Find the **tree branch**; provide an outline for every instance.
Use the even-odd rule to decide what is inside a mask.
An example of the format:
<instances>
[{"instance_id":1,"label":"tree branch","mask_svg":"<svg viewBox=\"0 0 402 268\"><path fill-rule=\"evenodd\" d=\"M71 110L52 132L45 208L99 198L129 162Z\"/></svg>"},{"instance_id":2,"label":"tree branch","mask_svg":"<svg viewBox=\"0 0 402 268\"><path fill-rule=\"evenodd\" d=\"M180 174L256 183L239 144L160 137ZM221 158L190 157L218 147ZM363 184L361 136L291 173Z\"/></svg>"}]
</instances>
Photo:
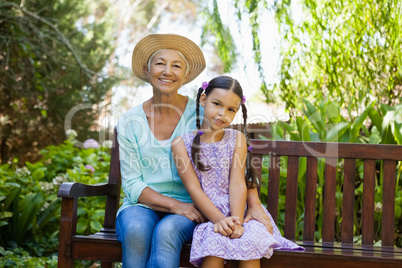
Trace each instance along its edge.
<instances>
[{"instance_id":1,"label":"tree branch","mask_svg":"<svg viewBox=\"0 0 402 268\"><path fill-rule=\"evenodd\" d=\"M57 27L57 26L53 24L47 20L34 13L29 11L22 7L14 3L5 3L0 5L0 8L9 7L13 7L18 9L22 11L24 14L36 19L43 23L47 25L55 31L60 38L62 43L65 45L72 54L75 60L81 69L84 71L88 78L91 78L92 75L96 75L96 72L95 72L87 67L83 64L68 40L64 35Z\"/></svg>"}]
</instances>

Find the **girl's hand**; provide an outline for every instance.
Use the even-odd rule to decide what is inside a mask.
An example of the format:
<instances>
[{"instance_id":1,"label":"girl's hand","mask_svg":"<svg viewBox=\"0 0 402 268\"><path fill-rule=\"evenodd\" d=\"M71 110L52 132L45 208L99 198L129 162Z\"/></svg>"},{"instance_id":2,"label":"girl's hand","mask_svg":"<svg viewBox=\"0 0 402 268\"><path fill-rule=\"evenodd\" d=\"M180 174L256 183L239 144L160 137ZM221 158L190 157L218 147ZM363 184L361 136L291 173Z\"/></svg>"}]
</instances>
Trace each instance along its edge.
<instances>
[{"instance_id":1,"label":"girl's hand","mask_svg":"<svg viewBox=\"0 0 402 268\"><path fill-rule=\"evenodd\" d=\"M273 234L273 227L270 219L263 209L261 205L258 205L254 206L250 206L248 207L246 216L244 220L245 224L246 223L251 220L256 220L261 223L266 227L269 232L269 233Z\"/></svg>"},{"instance_id":2,"label":"girl's hand","mask_svg":"<svg viewBox=\"0 0 402 268\"><path fill-rule=\"evenodd\" d=\"M243 226L236 223L235 226L235 230L233 230L232 235L231 233L230 238L234 239L236 238L240 238L244 232L244 228Z\"/></svg>"},{"instance_id":3,"label":"girl's hand","mask_svg":"<svg viewBox=\"0 0 402 268\"><path fill-rule=\"evenodd\" d=\"M219 233L224 236L230 236L236 229L236 225L240 225L241 224L238 217L234 216L229 216L231 217L226 217L214 224L213 227L215 233Z\"/></svg>"}]
</instances>

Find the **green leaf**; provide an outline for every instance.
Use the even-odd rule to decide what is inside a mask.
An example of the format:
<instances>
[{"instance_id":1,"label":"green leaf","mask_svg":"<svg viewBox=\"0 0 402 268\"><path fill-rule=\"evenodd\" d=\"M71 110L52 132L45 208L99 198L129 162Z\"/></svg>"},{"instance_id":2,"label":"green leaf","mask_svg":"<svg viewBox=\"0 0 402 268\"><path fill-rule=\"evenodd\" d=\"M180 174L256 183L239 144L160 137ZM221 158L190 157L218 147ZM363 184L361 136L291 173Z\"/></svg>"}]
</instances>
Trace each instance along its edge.
<instances>
[{"instance_id":1,"label":"green leaf","mask_svg":"<svg viewBox=\"0 0 402 268\"><path fill-rule=\"evenodd\" d=\"M42 195L38 193L39 194L30 194L27 196L20 202L19 207L20 211L19 212L18 222L15 231L16 231L15 236L16 236L15 240L18 244L23 239L25 234L32 225L33 221L41 207L43 199Z\"/></svg>"},{"instance_id":2,"label":"green leaf","mask_svg":"<svg viewBox=\"0 0 402 268\"><path fill-rule=\"evenodd\" d=\"M325 110L326 114L326 116L330 121L334 123L338 123L341 119L340 110L339 106L331 102L327 105Z\"/></svg>"},{"instance_id":3,"label":"green leaf","mask_svg":"<svg viewBox=\"0 0 402 268\"><path fill-rule=\"evenodd\" d=\"M278 121L277 124L279 126L287 131L287 133L291 136L291 140L300 140L299 134L297 132L293 127L285 122L281 121Z\"/></svg>"},{"instance_id":4,"label":"green leaf","mask_svg":"<svg viewBox=\"0 0 402 268\"><path fill-rule=\"evenodd\" d=\"M43 212L42 211L40 215L38 218L37 222L38 228L41 228L51 220L53 219L52 213L57 212L60 207L60 203L59 199L54 199Z\"/></svg>"},{"instance_id":5,"label":"green leaf","mask_svg":"<svg viewBox=\"0 0 402 268\"><path fill-rule=\"evenodd\" d=\"M80 218L79 220L78 218L77 224L77 228L76 232L79 234L83 234L87 228L87 223L86 219L82 218Z\"/></svg>"},{"instance_id":6,"label":"green leaf","mask_svg":"<svg viewBox=\"0 0 402 268\"><path fill-rule=\"evenodd\" d=\"M402 124L398 123L395 120L394 125L394 130L393 128L394 136L394 137L397 143L397 144L402 145Z\"/></svg>"},{"instance_id":7,"label":"green leaf","mask_svg":"<svg viewBox=\"0 0 402 268\"><path fill-rule=\"evenodd\" d=\"M358 135L361 128L362 128L363 124L366 119L368 115L369 109L372 107L370 106L364 110L362 114L361 113L353 123L351 127L351 129L350 142L354 142Z\"/></svg>"},{"instance_id":8,"label":"green leaf","mask_svg":"<svg viewBox=\"0 0 402 268\"><path fill-rule=\"evenodd\" d=\"M375 108L369 107L368 110L368 115L371 120L371 121L376 127L380 132L382 128L382 121L383 121L382 117L379 113L379 112L374 109Z\"/></svg>"},{"instance_id":9,"label":"green leaf","mask_svg":"<svg viewBox=\"0 0 402 268\"><path fill-rule=\"evenodd\" d=\"M402 216L402 209L399 205L395 205L395 218L398 219Z\"/></svg>"},{"instance_id":10,"label":"green leaf","mask_svg":"<svg viewBox=\"0 0 402 268\"><path fill-rule=\"evenodd\" d=\"M16 199L17 199L20 193L21 189L20 187L15 187L17 188L13 188L7 196L3 204L4 204L2 209L7 210L14 201Z\"/></svg>"},{"instance_id":11,"label":"green leaf","mask_svg":"<svg viewBox=\"0 0 402 268\"><path fill-rule=\"evenodd\" d=\"M306 121L304 121L301 117L297 117L296 119L296 123L298 128L298 131L301 136L302 137L299 137L297 136L298 139L292 139L295 140L310 141L310 130L309 126Z\"/></svg>"},{"instance_id":12,"label":"green leaf","mask_svg":"<svg viewBox=\"0 0 402 268\"><path fill-rule=\"evenodd\" d=\"M307 110L305 110L306 115L308 119L313 125L318 133L325 133L325 125L323 122L323 118L320 113L310 102L306 101L305 103Z\"/></svg>"},{"instance_id":13,"label":"green leaf","mask_svg":"<svg viewBox=\"0 0 402 268\"><path fill-rule=\"evenodd\" d=\"M9 211L3 211L5 212L0 212L0 219L2 219L11 218L13 215L13 213Z\"/></svg>"},{"instance_id":14,"label":"green leaf","mask_svg":"<svg viewBox=\"0 0 402 268\"><path fill-rule=\"evenodd\" d=\"M36 170L32 173L32 177L33 179L38 181L44 177L45 175L44 171L40 170Z\"/></svg>"},{"instance_id":15,"label":"green leaf","mask_svg":"<svg viewBox=\"0 0 402 268\"><path fill-rule=\"evenodd\" d=\"M349 125L349 123L348 122L344 122L342 121L337 124L330 129L327 134L327 142L338 142L339 137L343 135L344 132L348 129Z\"/></svg>"},{"instance_id":16,"label":"green leaf","mask_svg":"<svg viewBox=\"0 0 402 268\"><path fill-rule=\"evenodd\" d=\"M97 232L103 228L102 224L98 221L94 220L91 220L90 225L93 231L94 230L96 232Z\"/></svg>"}]
</instances>

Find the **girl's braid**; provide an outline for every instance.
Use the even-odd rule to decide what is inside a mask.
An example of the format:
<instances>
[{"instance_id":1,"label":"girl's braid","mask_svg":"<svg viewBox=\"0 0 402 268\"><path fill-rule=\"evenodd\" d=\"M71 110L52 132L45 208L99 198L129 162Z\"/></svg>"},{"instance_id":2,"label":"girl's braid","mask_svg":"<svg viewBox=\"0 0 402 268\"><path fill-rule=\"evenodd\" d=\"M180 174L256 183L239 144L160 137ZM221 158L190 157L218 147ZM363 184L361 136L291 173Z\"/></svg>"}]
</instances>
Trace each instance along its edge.
<instances>
[{"instance_id":1,"label":"girl's braid","mask_svg":"<svg viewBox=\"0 0 402 268\"><path fill-rule=\"evenodd\" d=\"M191 149L191 156L193 161L198 169L202 171L206 171L210 169L212 167L206 166L199 160L200 152L200 136L201 136L199 132L201 127L200 118L200 97L202 94L204 90L200 87L198 91L196 102L196 126L198 130L193 141Z\"/></svg>"},{"instance_id":2,"label":"girl's braid","mask_svg":"<svg viewBox=\"0 0 402 268\"><path fill-rule=\"evenodd\" d=\"M254 188L258 186L258 180L255 176L255 172L251 162L252 156L252 147L250 147L249 135L247 129L247 109L244 103L241 104L242 109L243 119L244 130L244 134L246 138L247 146L246 169L246 174L245 178L246 182L248 188Z\"/></svg>"}]
</instances>

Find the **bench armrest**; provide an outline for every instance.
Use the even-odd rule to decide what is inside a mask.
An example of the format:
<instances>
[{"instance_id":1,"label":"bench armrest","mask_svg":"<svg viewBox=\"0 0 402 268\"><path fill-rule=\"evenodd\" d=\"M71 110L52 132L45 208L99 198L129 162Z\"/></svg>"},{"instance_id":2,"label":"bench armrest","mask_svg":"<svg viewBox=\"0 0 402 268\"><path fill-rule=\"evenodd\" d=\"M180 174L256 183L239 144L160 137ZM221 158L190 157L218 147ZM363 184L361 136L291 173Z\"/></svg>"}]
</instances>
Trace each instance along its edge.
<instances>
[{"instance_id":1,"label":"bench armrest","mask_svg":"<svg viewBox=\"0 0 402 268\"><path fill-rule=\"evenodd\" d=\"M116 184L108 183L103 183L91 185L75 182L65 182L60 185L57 197L68 198L82 197L93 196L115 196L119 195L120 191L120 185Z\"/></svg>"}]
</instances>

